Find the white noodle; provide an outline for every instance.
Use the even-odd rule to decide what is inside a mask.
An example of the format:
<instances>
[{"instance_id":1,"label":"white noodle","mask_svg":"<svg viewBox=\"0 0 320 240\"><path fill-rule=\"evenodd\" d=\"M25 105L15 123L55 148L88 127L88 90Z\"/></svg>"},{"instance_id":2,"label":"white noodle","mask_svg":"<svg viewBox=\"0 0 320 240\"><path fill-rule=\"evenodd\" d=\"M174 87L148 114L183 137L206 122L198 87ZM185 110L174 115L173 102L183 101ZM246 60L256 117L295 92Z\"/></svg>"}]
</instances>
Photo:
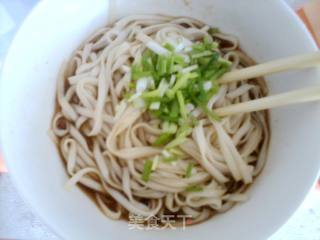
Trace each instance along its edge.
<instances>
[{"instance_id":1,"label":"white noodle","mask_svg":"<svg viewBox=\"0 0 320 240\"><path fill-rule=\"evenodd\" d=\"M123 99L131 80L131 65L139 61L144 51L148 48L157 54L165 55L170 52L162 45L170 42L183 58L189 58L186 52L191 50L191 45L204 37L228 44L228 47L217 49L222 57L231 61L234 72L242 68L252 64L250 59L238 49L238 41L232 36L221 33L209 34L207 25L197 20L185 17L176 18L167 16L151 15L133 15L121 19L112 25L100 29L86 40L71 58L68 64L64 64L60 72L57 85L57 109L52 122L52 132L58 147L66 164L66 168L70 179L67 183L67 188L79 183L95 193L96 201L102 212L112 219L118 219L127 214L137 214L147 217L153 215L160 217L166 212L191 215L194 223L208 219L215 212L223 212L231 208L235 202L244 201L247 197L245 190L264 166L268 150L269 132L266 112L246 113L249 105L241 105L235 108L227 106L265 96L267 90L263 82L256 79L248 81L246 77L242 82L222 85L219 92L208 101L208 109L220 108L217 112L223 116L220 122L211 122L200 108L189 104L186 109L200 121L185 141L175 151L179 157L171 163L162 162L158 155L170 157L172 152L152 146L152 143L163 131L161 122L153 117L142 109L135 109L129 101ZM149 181L145 182L141 178L145 161L149 159L155 159ZM147 89L146 79L142 79L137 87L142 92ZM186 170L190 162L194 165L190 177L185 177ZM203 190L198 192L187 191L188 186L198 186ZM195 65L181 70L187 72L196 70L199 66ZM250 109L256 109L263 105L252 103ZM167 87L171 86L177 81L173 77ZM240 112L234 116L226 115ZM211 84L207 84L207 89L211 88ZM269 101L262 104L268 106Z\"/></svg>"}]
</instances>

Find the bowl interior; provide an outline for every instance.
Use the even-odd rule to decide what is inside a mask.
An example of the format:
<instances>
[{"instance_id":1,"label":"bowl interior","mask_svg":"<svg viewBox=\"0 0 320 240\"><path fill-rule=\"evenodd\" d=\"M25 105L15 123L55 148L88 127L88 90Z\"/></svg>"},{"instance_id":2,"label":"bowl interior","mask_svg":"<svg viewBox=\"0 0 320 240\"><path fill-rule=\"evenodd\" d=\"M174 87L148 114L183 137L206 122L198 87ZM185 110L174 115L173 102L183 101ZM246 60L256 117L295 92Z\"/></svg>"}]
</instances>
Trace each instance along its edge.
<instances>
[{"instance_id":1,"label":"bowl interior","mask_svg":"<svg viewBox=\"0 0 320 240\"><path fill-rule=\"evenodd\" d=\"M4 65L1 88L1 138L4 154L11 173L19 190L27 201L58 234L67 239L104 239L107 234L111 234L113 239L123 239L127 237L134 239L168 239L168 231L140 231L128 230L128 223L112 221L103 216L93 203L77 188L68 191L63 188L67 177L54 145L47 134L54 108L56 80L59 68L77 46L93 31L107 22L128 14L151 13L192 16L206 22L210 25L220 27L222 31L237 35L243 49L258 62L315 50L315 45L306 30L284 3L280 1L249 0L245 1L219 0L137 0L133 1L77 0L62 1L47 0L39 3L22 26L13 42ZM314 182L319 168L320 118L320 106L317 102L305 105L299 105L271 110L271 120L272 136L268 160L264 170L250 189L250 199L246 202L238 205L225 214L219 215L204 223L182 230L170 231L170 238L204 239L213 234L219 239L233 239L244 235L248 239L265 239L284 223L299 205ZM315 70L304 70L267 77L271 94L318 83L319 75Z\"/></svg>"}]
</instances>

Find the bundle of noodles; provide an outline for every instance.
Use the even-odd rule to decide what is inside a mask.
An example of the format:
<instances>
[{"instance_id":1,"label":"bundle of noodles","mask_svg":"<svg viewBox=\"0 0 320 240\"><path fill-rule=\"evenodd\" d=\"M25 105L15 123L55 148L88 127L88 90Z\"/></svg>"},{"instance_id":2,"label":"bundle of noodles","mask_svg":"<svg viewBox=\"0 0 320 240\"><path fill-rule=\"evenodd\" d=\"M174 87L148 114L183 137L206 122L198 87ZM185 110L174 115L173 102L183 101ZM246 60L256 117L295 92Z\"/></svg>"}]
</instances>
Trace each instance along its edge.
<instances>
[{"instance_id":1,"label":"bundle of noodles","mask_svg":"<svg viewBox=\"0 0 320 240\"><path fill-rule=\"evenodd\" d=\"M52 130L59 150L63 158L69 178L67 186L78 184L95 195L96 202L104 214L113 219L127 218L130 213L146 217L153 216L161 217L165 214L179 215L184 214L192 217L194 223L206 220L215 213L227 211L236 203L248 198L244 192L263 168L266 158L269 138L268 115L267 111L238 114L220 118L214 114L214 109L262 97L268 93L263 79L250 79L235 83L217 84L217 79L227 72L254 64L239 48L238 41L232 36L224 34L197 20L185 17L178 18L158 15L135 15L123 18L111 25L100 29L81 45L61 71L57 86L57 110L53 117Z\"/></svg>"}]
</instances>

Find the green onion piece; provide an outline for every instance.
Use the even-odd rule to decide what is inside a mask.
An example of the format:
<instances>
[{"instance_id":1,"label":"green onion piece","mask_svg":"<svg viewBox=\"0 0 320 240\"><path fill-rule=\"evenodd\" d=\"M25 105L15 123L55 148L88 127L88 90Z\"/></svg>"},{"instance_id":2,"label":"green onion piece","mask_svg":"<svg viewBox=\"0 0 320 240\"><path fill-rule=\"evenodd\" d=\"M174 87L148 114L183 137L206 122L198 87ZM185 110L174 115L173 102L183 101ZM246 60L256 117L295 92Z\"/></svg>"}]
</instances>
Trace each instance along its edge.
<instances>
[{"instance_id":1,"label":"green onion piece","mask_svg":"<svg viewBox=\"0 0 320 240\"><path fill-rule=\"evenodd\" d=\"M149 71L143 71L143 69L141 65L142 64L133 64L132 69L131 67L132 73L132 78L133 80L137 80L141 78L146 77L152 76L152 73Z\"/></svg>"},{"instance_id":2,"label":"green onion piece","mask_svg":"<svg viewBox=\"0 0 320 240\"><path fill-rule=\"evenodd\" d=\"M155 141L153 144L153 146L162 146L168 143L173 139L174 135L171 133L162 133Z\"/></svg>"},{"instance_id":3,"label":"green onion piece","mask_svg":"<svg viewBox=\"0 0 320 240\"><path fill-rule=\"evenodd\" d=\"M192 127L191 127L187 124L183 124L185 125L181 126L177 133L177 136L180 137L185 137L189 135L192 131Z\"/></svg>"},{"instance_id":4,"label":"green onion piece","mask_svg":"<svg viewBox=\"0 0 320 240\"><path fill-rule=\"evenodd\" d=\"M174 56L173 54L173 59L174 63L176 63L182 66L184 66L186 64L183 57L180 55L175 54Z\"/></svg>"},{"instance_id":5,"label":"green onion piece","mask_svg":"<svg viewBox=\"0 0 320 240\"><path fill-rule=\"evenodd\" d=\"M158 89L155 90L146 92L143 92L141 96L144 100L145 99L160 98L160 93Z\"/></svg>"},{"instance_id":6,"label":"green onion piece","mask_svg":"<svg viewBox=\"0 0 320 240\"><path fill-rule=\"evenodd\" d=\"M171 123L167 121L165 121L162 126L164 132L173 134L176 133L177 129L177 125L175 123Z\"/></svg>"},{"instance_id":7,"label":"green onion piece","mask_svg":"<svg viewBox=\"0 0 320 240\"><path fill-rule=\"evenodd\" d=\"M212 54L212 52L207 50L208 51L204 51L199 53L192 54L191 57L194 59L205 57L213 55Z\"/></svg>"},{"instance_id":8,"label":"green onion piece","mask_svg":"<svg viewBox=\"0 0 320 240\"><path fill-rule=\"evenodd\" d=\"M149 107L150 110L158 110L160 107L160 102L152 102Z\"/></svg>"},{"instance_id":9,"label":"green onion piece","mask_svg":"<svg viewBox=\"0 0 320 240\"><path fill-rule=\"evenodd\" d=\"M184 119L187 119L187 114L185 104L184 97L181 91L179 89L176 94L177 96L178 101L181 115Z\"/></svg>"},{"instance_id":10,"label":"green onion piece","mask_svg":"<svg viewBox=\"0 0 320 240\"><path fill-rule=\"evenodd\" d=\"M219 28L215 27L211 27L208 31L208 32L211 36L213 34L220 33L220 32Z\"/></svg>"},{"instance_id":11,"label":"green onion piece","mask_svg":"<svg viewBox=\"0 0 320 240\"><path fill-rule=\"evenodd\" d=\"M187 140L187 138L185 137L179 137L175 139L168 144L167 144L165 148L168 149L173 148L178 146Z\"/></svg>"},{"instance_id":12,"label":"green onion piece","mask_svg":"<svg viewBox=\"0 0 320 240\"><path fill-rule=\"evenodd\" d=\"M177 157L175 156L171 156L169 157L163 158L162 161L166 163L170 163L176 161L177 161Z\"/></svg>"},{"instance_id":13,"label":"green onion piece","mask_svg":"<svg viewBox=\"0 0 320 240\"><path fill-rule=\"evenodd\" d=\"M201 70L202 74L203 73L209 69L213 69L212 68L213 63L217 61L219 58L219 54L216 52L214 52L211 57L209 63L208 61L207 65L203 66Z\"/></svg>"},{"instance_id":14,"label":"green onion piece","mask_svg":"<svg viewBox=\"0 0 320 240\"><path fill-rule=\"evenodd\" d=\"M144 54L142 56L142 61L141 59L142 66L145 71L154 71L154 68L151 55L153 53L149 50L146 50Z\"/></svg>"},{"instance_id":15,"label":"green onion piece","mask_svg":"<svg viewBox=\"0 0 320 240\"><path fill-rule=\"evenodd\" d=\"M193 165L194 167L193 163L189 163L187 167L185 176L186 178L190 178L192 173Z\"/></svg>"},{"instance_id":16,"label":"green onion piece","mask_svg":"<svg viewBox=\"0 0 320 240\"><path fill-rule=\"evenodd\" d=\"M165 106L167 105L163 106L162 111L165 113L169 113L169 110L167 106Z\"/></svg>"},{"instance_id":17,"label":"green onion piece","mask_svg":"<svg viewBox=\"0 0 320 240\"><path fill-rule=\"evenodd\" d=\"M177 148L172 148L168 150L170 151L169 152L175 155L180 156L185 156L185 153L179 149Z\"/></svg>"},{"instance_id":18,"label":"green onion piece","mask_svg":"<svg viewBox=\"0 0 320 240\"><path fill-rule=\"evenodd\" d=\"M205 104L209 99L208 100L208 95L204 88L204 83L203 81L199 81L198 84L199 92L198 99L197 99L200 104Z\"/></svg>"},{"instance_id":19,"label":"green onion piece","mask_svg":"<svg viewBox=\"0 0 320 240\"><path fill-rule=\"evenodd\" d=\"M131 98L133 94L129 92L127 92L122 96L125 97L123 98L127 100Z\"/></svg>"},{"instance_id":20,"label":"green onion piece","mask_svg":"<svg viewBox=\"0 0 320 240\"><path fill-rule=\"evenodd\" d=\"M171 56L168 58L167 65L167 74L172 74L174 70L174 58L175 57Z\"/></svg>"},{"instance_id":21,"label":"green onion piece","mask_svg":"<svg viewBox=\"0 0 320 240\"><path fill-rule=\"evenodd\" d=\"M146 160L144 164L144 166L141 178L144 182L148 182L149 181L152 170L153 161L151 160Z\"/></svg>"},{"instance_id":22,"label":"green onion piece","mask_svg":"<svg viewBox=\"0 0 320 240\"><path fill-rule=\"evenodd\" d=\"M162 97L163 97L168 89L169 88L169 84L165 78L163 78L160 83L158 87L159 93L161 98Z\"/></svg>"},{"instance_id":23,"label":"green onion piece","mask_svg":"<svg viewBox=\"0 0 320 240\"><path fill-rule=\"evenodd\" d=\"M167 58L165 56L161 55L158 58L157 66L156 70L157 69L159 75L162 76L166 74L167 72Z\"/></svg>"},{"instance_id":24,"label":"green onion piece","mask_svg":"<svg viewBox=\"0 0 320 240\"><path fill-rule=\"evenodd\" d=\"M165 48L171 52L174 52L175 50L174 46L173 45L169 43L165 43L164 45L164 49Z\"/></svg>"},{"instance_id":25,"label":"green onion piece","mask_svg":"<svg viewBox=\"0 0 320 240\"><path fill-rule=\"evenodd\" d=\"M218 79L227 72L230 70L227 68L222 68L220 69L213 74L210 78L211 81Z\"/></svg>"},{"instance_id":26,"label":"green onion piece","mask_svg":"<svg viewBox=\"0 0 320 240\"><path fill-rule=\"evenodd\" d=\"M200 186L192 185L194 186L190 186L185 189L185 191L190 192L199 192L203 191L203 188Z\"/></svg>"},{"instance_id":27,"label":"green onion piece","mask_svg":"<svg viewBox=\"0 0 320 240\"><path fill-rule=\"evenodd\" d=\"M172 89L169 89L166 94L167 94L168 97L172 99L178 90L184 88L188 85L188 79L198 77L198 74L196 73L186 73L179 77L178 78L175 84Z\"/></svg>"},{"instance_id":28,"label":"green onion piece","mask_svg":"<svg viewBox=\"0 0 320 240\"><path fill-rule=\"evenodd\" d=\"M211 41L210 38L207 36L206 35L203 39L203 43L205 46L211 44L212 43L212 39Z\"/></svg>"},{"instance_id":29,"label":"green onion piece","mask_svg":"<svg viewBox=\"0 0 320 240\"><path fill-rule=\"evenodd\" d=\"M175 64L174 63L172 71L175 73L181 72L183 70L183 66Z\"/></svg>"},{"instance_id":30,"label":"green onion piece","mask_svg":"<svg viewBox=\"0 0 320 240\"><path fill-rule=\"evenodd\" d=\"M208 117L213 121L221 121L221 119L218 115L213 112L213 110L208 109L206 106L201 109L208 115Z\"/></svg>"},{"instance_id":31,"label":"green onion piece","mask_svg":"<svg viewBox=\"0 0 320 240\"><path fill-rule=\"evenodd\" d=\"M205 48L208 50L212 50L217 48L218 47L218 43L217 42L213 42L209 37L205 36L203 41L204 43Z\"/></svg>"},{"instance_id":32,"label":"green onion piece","mask_svg":"<svg viewBox=\"0 0 320 240\"><path fill-rule=\"evenodd\" d=\"M206 46L202 43L196 43L192 45L192 48L194 52L202 52L206 50L205 47Z\"/></svg>"}]
</instances>

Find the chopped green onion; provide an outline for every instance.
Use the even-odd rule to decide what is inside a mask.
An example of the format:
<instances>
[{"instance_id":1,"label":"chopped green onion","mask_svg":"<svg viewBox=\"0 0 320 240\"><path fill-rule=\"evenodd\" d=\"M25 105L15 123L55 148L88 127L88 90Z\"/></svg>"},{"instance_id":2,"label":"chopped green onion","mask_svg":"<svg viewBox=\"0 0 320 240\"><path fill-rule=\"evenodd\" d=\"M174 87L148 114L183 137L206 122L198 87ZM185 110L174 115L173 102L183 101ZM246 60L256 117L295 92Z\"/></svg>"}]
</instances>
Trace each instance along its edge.
<instances>
[{"instance_id":1,"label":"chopped green onion","mask_svg":"<svg viewBox=\"0 0 320 240\"><path fill-rule=\"evenodd\" d=\"M168 89L169 87L169 85L165 79L162 79L160 83L158 88L159 90L160 97L163 97Z\"/></svg>"},{"instance_id":2,"label":"chopped green onion","mask_svg":"<svg viewBox=\"0 0 320 240\"><path fill-rule=\"evenodd\" d=\"M185 104L183 95L181 91L180 90L176 92L177 96L177 97L180 109L181 116L185 119L187 119L187 114Z\"/></svg>"},{"instance_id":3,"label":"chopped green onion","mask_svg":"<svg viewBox=\"0 0 320 240\"><path fill-rule=\"evenodd\" d=\"M208 92L212 87L213 85L211 81L206 81L204 84L204 90Z\"/></svg>"},{"instance_id":4,"label":"chopped green onion","mask_svg":"<svg viewBox=\"0 0 320 240\"><path fill-rule=\"evenodd\" d=\"M180 65L173 65L173 70L172 71L176 73L181 72L183 69L184 68Z\"/></svg>"},{"instance_id":5,"label":"chopped green onion","mask_svg":"<svg viewBox=\"0 0 320 240\"><path fill-rule=\"evenodd\" d=\"M143 71L142 66L139 64L133 64L132 69L132 78L133 80L137 80L144 77L148 77L152 75L150 71Z\"/></svg>"},{"instance_id":6,"label":"chopped green onion","mask_svg":"<svg viewBox=\"0 0 320 240\"><path fill-rule=\"evenodd\" d=\"M189 133L190 135L192 131L192 127L191 127L187 124L183 124L185 125L181 126L177 133L177 136L181 137L185 137L189 135Z\"/></svg>"},{"instance_id":7,"label":"chopped green onion","mask_svg":"<svg viewBox=\"0 0 320 240\"><path fill-rule=\"evenodd\" d=\"M132 95L131 96L128 100L128 102L133 102L133 101L141 96L141 93L136 93Z\"/></svg>"},{"instance_id":8,"label":"chopped green onion","mask_svg":"<svg viewBox=\"0 0 320 240\"><path fill-rule=\"evenodd\" d=\"M194 166L193 163L189 163L187 167L185 176L186 178L190 178L192 173L193 167Z\"/></svg>"},{"instance_id":9,"label":"chopped green onion","mask_svg":"<svg viewBox=\"0 0 320 240\"><path fill-rule=\"evenodd\" d=\"M157 66L156 68L158 72L159 75L162 76L166 74L167 72L167 57L163 55L160 55L158 58Z\"/></svg>"},{"instance_id":10,"label":"chopped green onion","mask_svg":"<svg viewBox=\"0 0 320 240\"><path fill-rule=\"evenodd\" d=\"M190 186L185 189L185 191L190 192L199 192L203 191L203 188L200 186L192 185L194 186Z\"/></svg>"},{"instance_id":11,"label":"chopped green onion","mask_svg":"<svg viewBox=\"0 0 320 240\"><path fill-rule=\"evenodd\" d=\"M202 73L206 72L207 70L212 68L214 62L216 62L219 58L219 54L216 52L214 52L211 57L209 61L206 65L202 67L201 72L202 70Z\"/></svg>"},{"instance_id":12,"label":"chopped green onion","mask_svg":"<svg viewBox=\"0 0 320 240\"><path fill-rule=\"evenodd\" d=\"M181 70L183 71L180 72L185 73L192 72L193 71L197 69L198 69L198 65L196 64L194 65L192 65Z\"/></svg>"},{"instance_id":13,"label":"chopped green onion","mask_svg":"<svg viewBox=\"0 0 320 240\"><path fill-rule=\"evenodd\" d=\"M196 53L191 55L193 59L202 58L202 57L211 56L212 54L212 52L207 50L208 51L199 52L201 53Z\"/></svg>"},{"instance_id":14,"label":"chopped green onion","mask_svg":"<svg viewBox=\"0 0 320 240\"><path fill-rule=\"evenodd\" d=\"M165 148L168 149L178 146L187 140L187 138L185 137L179 137L175 139L168 144L167 144Z\"/></svg>"},{"instance_id":15,"label":"chopped green onion","mask_svg":"<svg viewBox=\"0 0 320 240\"><path fill-rule=\"evenodd\" d=\"M141 178L144 182L148 182L149 181L152 170L153 161L151 160L146 160L144 164L144 166Z\"/></svg>"},{"instance_id":16,"label":"chopped green onion","mask_svg":"<svg viewBox=\"0 0 320 240\"><path fill-rule=\"evenodd\" d=\"M198 74L196 73L187 73L185 74L184 74L178 78L175 84L172 88L167 91L167 95L169 98L173 98L176 93L179 89L187 87L188 79L198 77Z\"/></svg>"},{"instance_id":17,"label":"chopped green onion","mask_svg":"<svg viewBox=\"0 0 320 240\"><path fill-rule=\"evenodd\" d=\"M211 27L208 31L208 33L212 35L213 34L220 33L220 32L219 28L215 27Z\"/></svg>"},{"instance_id":18,"label":"chopped green onion","mask_svg":"<svg viewBox=\"0 0 320 240\"><path fill-rule=\"evenodd\" d=\"M175 123L171 123L167 121L165 121L162 126L162 128L164 132L173 134L176 133L177 129L177 125Z\"/></svg>"},{"instance_id":19,"label":"chopped green onion","mask_svg":"<svg viewBox=\"0 0 320 240\"><path fill-rule=\"evenodd\" d=\"M192 131L192 127L196 125L198 114L195 113L201 110L211 119L215 121L219 120L218 116L206 107L210 98L216 94L219 89L217 79L231 69L231 62L222 58L219 52L215 50L219 45L209 36L202 39L202 40L188 47L190 51L183 54L179 54L175 53L176 49L174 45L168 42L162 46L153 43L148 46L151 50L146 50L142 55L140 61L135 60L131 68L132 80L129 84L129 91L126 95L130 94L129 102L133 102L134 106L141 108L148 107L152 115L163 121L163 133L156 140L154 144L158 146L164 146L171 149L183 143ZM146 36L140 35L141 40L148 40ZM179 130L177 124L180 124Z\"/></svg>"},{"instance_id":20,"label":"chopped green onion","mask_svg":"<svg viewBox=\"0 0 320 240\"><path fill-rule=\"evenodd\" d=\"M172 148L168 150L169 152L175 155L180 156L185 156L185 153L179 149L177 148Z\"/></svg>"},{"instance_id":21,"label":"chopped green onion","mask_svg":"<svg viewBox=\"0 0 320 240\"><path fill-rule=\"evenodd\" d=\"M145 107L145 101L141 98L140 97L135 99L131 102L133 102L133 106L136 108L141 109Z\"/></svg>"},{"instance_id":22,"label":"chopped green onion","mask_svg":"<svg viewBox=\"0 0 320 240\"><path fill-rule=\"evenodd\" d=\"M167 74L172 74L174 70L174 58L175 57L171 56L168 58L167 65Z\"/></svg>"},{"instance_id":23,"label":"chopped green onion","mask_svg":"<svg viewBox=\"0 0 320 240\"><path fill-rule=\"evenodd\" d=\"M172 52L174 52L175 49L173 45L167 42L167 43L164 44L164 47L168 50Z\"/></svg>"},{"instance_id":24,"label":"chopped green onion","mask_svg":"<svg viewBox=\"0 0 320 240\"><path fill-rule=\"evenodd\" d=\"M198 52L202 52L206 50L204 44L202 43L197 43L193 45L192 46L193 51Z\"/></svg>"},{"instance_id":25,"label":"chopped green onion","mask_svg":"<svg viewBox=\"0 0 320 240\"><path fill-rule=\"evenodd\" d=\"M146 78L141 78L137 80L136 87L136 92L139 93L139 92L141 93L145 91L148 87L148 79Z\"/></svg>"},{"instance_id":26,"label":"chopped green onion","mask_svg":"<svg viewBox=\"0 0 320 240\"><path fill-rule=\"evenodd\" d=\"M147 99L156 98L161 97L160 94L159 90L157 89L152 91L146 92L144 92L141 94L142 98Z\"/></svg>"},{"instance_id":27,"label":"chopped green onion","mask_svg":"<svg viewBox=\"0 0 320 240\"><path fill-rule=\"evenodd\" d=\"M149 109L154 110L158 110L160 107L160 102L152 102L149 107Z\"/></svg>"},{"instance_id":28,"label":"chopped green onion","mask_svg":"<svg viewBox=\"0 0 320 240\"><path fill-rule=\"evenodd\" d=\"M176 75L171 75L170 82L169 81L169 86L172 87L175 83L176 79Z\"/></svg>"},{"instance_id":29,"label":"chopped green onion","mask_svg":"<svg viewBox=\"0 0 320 240\"><path fill-rule=\"evenodd\" d=\"M166 163L170 163L178 160L176 156L168 156L170 157L163 158L162 161Z\"/></svg>"},{"instance_id":30,"label":"chopped green onion","mask_svg":"<svg viewBox=\"0 0 320 240\"><path fill-rule=\"evenodd\" d=\"M172 154L166 150L164 150L163 149L162 154L164 157L168 157L172 156Z\"/></svg>"},{"instance_id":31,"label":"chopped green onion","mask_svg":"<svg viewBox=\"0 0 320 240\"><path fill-rule=\"evenodd\" d=\"M152 162L152 166L151 170L154 171L155 171L158 166L159 162L159 155L156 155L153 160Z\"/></svg>"},{"instance_id":32,"label":"chopped green onion","mask_svg":"<svg viewBox=\"0 0 320 240\"><path fill-rule=\"evenodd\" d=\"M206 49L208 50L212 50L217 48L218 47L218 43L217 42L213 42L212 39L208 38L210 37L205 36L203 40L203 43Z\"/></svg>"},{"instance_id":33,"label":"chopped green onion","mask_svg":"<svg viewBox=\"0 0 320 240\"><path fill-rule=\"evenodd\" d=\"M202 108L202 109L208 116L212 121L221 121L221 119L218 115L213 112L213 110L211 110L206 107Z\"/></svg>"},{"instance_id":34,"label":"chopped green onion","mask_svg":"<svg viewBox=\"0 0 320 240\"><path fill-rule=\"evenodd\" d=\"M174 56L173 54L173 59L174 63L176 63L180 65L180 66L184 66L186 64L184 58L180 55L175 54Z\"/></svg>"},{"instance_id":35,"label":"chopped green onion","mask_svg":"<svg viewBox=\"0 0 320 240\"><path fill-rule=\"evenodd\" d=\"M154 71L154 66L152 61L152 57L153 53L149 50L146 50L142 56L142 60L141 61L143 69L147 71Z\"/></svg>"},{"instance_id":36,"label":"chopped green onion","mask_svg":"<svg viewBox=\"0 0 320 240\"><path fill-rule=\"evenodd\" d=\"M174 135L170 133L162 133L155 141L153 144L153 146L162 146L168 143L169 142L173 139Z\"/></svg>"}]
</instances>

